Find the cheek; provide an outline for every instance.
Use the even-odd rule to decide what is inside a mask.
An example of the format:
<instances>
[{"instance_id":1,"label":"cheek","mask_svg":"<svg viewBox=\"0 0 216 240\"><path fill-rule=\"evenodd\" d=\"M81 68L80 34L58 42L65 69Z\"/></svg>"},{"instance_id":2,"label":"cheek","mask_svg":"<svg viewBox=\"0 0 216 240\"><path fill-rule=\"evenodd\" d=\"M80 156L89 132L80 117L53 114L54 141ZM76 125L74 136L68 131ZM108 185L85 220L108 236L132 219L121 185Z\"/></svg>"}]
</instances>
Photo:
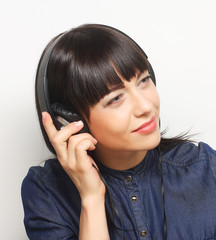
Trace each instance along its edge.
<instances>
[{"instance_id":1,"label":"cheek","mask_svg":"<svg viewBox=\"0 0 216 240\"><path fill-rule=\"evenodd\" d=\"M149 96L151 100L150 100L152 103L155 109L159 110L160 108L160 98L158 93L155 87L155 90L151 92L151 94Z\"/></svg>"},{"instance_id":2,"label":"cheek","mask_svg":"<svg viewBox=\"0 0 216 240\"><path fill-rule=\"evenodd\" d=\"M126 131L129 123L126 119L128 119L127 114L126 112L120 112L120 111L114 114L110 111L111 112L107 111L108 112L96 113L92 112L89 123L88 122L89 128L92 134L97 140L102 139L105 137L113 137L115 138Z\"/></svg>"}]
</instances>

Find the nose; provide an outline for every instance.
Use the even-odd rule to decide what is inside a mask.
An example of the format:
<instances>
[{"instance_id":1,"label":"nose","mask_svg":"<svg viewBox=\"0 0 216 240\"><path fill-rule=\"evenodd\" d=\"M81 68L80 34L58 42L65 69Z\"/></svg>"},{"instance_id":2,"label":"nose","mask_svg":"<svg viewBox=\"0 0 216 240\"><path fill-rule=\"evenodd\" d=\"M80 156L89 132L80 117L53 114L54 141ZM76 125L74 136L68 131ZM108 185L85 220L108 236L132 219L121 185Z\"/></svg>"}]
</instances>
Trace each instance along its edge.
<instances>
[{"instance_id":1,"label":"nose","mask_svg":"<svg viewBox=\"0 0 216 240\"><path fill-rule=\"evenodd\" d=\"M142 93L138 91L134 92L132 100L133 104L133 113L135 117L140 117L144 115L148 115L152 110L153 105L151 101Z\"/></svg>"}]
</instances>

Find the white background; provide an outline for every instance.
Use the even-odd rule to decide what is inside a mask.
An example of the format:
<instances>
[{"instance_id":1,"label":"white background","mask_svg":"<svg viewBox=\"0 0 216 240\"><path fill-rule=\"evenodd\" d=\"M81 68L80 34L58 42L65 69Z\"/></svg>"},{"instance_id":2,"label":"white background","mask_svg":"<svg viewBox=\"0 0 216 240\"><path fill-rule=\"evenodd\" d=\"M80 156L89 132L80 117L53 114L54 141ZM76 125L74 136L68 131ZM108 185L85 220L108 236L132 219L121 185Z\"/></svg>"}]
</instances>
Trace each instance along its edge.
<instances>
[{"instance_id":1,"label":"white background","mask_svg":"<svg viewBox=\"0 0 216 240\"><path fill-rule=\"evenodd\" d=\"M27 239L23 225L23 212L20 194L21 183L30 165L37 165L49 155L43 142L39 128L34 103L34 80L36 68L42 50L50 39L61 32L84 23L100 23L110 25L124 31L137 41L148 55L157 76L157 84L161 99L161 113L162 129L169 127L169 136L191 129L191 133L199 133L196 139L209 143L212 147L216 148L216 113L215 108L216 96L215 92L216 86L215 60L216 56L216 0L150 0L84 0L57 0L38 0L33 1L25 0L14 1L7 0L0 7L0 79L1 83L0 90L1 116L0 121L1 130L0 135L1 164L0 173L0 239L9 240L22 240Z\"/></svg>"}]
</instances>

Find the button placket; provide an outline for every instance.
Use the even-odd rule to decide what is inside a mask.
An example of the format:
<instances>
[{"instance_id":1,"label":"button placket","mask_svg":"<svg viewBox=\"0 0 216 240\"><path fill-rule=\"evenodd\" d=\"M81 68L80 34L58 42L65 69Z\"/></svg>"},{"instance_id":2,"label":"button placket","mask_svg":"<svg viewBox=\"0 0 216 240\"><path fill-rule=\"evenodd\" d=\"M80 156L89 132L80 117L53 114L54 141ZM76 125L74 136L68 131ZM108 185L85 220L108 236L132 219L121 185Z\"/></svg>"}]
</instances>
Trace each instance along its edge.
<instances>
[{"instance_id":1,"label":"button placket","mask_svg":"<svg viewBox=\"0 0 216 240\"><path fill-rule=\"evenodd\" d=\"M131 198L132 202L136 202L138 199L138 197L136 196L132 196Z\"/></svg>"},{"instance_id":2,"label":"button placket","mask_svg":"<svg viewBox=\"0 0 216 240\"><path fill-rule=\"evenodd\" d=\"M131 175L127 175L125 178L126 182L131 182L133 179Z\"/></svg>"},{"instance_id":3,"label":"button placket","mask_svg":"<svg viewBox=\"0 0 216 240\"><path fill-rule=\"evenodd\" d=\"M134 215L137 226L138 233L139 237L140 240L143 239L151 239L148 237L150 237L148 233L147 228L145 221L145 216L143 219L144 213L143 215L143 210L140 204L142 204L142 202L140 199L140 194L137 181L136 176L135 176L129 172L124 176L125 185L126 189L127 189L130 200Z\"/></svg>"},{"instance_id":4,"label":"button placket","mask_svg":"<svg viewBox=\"0 0 216 240\"><path fill-rule=\"evenodd\" d=\"M133 209L137 224L139 231L140 238L138 239L149 239L148 234L146 228L146 224L140 220L144 218L140 215L141 213L139 205L140 205L139 200L139 193L136 191L134 191L134 195L133 195L130 197L131 199Z\"/></svg>"},{"instance_id":5,"label":"button placket","mask_svg":"<svg viewBox=\"0 0 216 240\"><path fill-rule=\"evenodd\" d=\"M141 230L143 231L140 231L140 236L145 237L147 236L147 232L145 230Z\"/></svg>"},{"instance_id":6,"label":"button placket","mask_svg":"<svg viewBox=\"0 0 216 240\"><path fill-rule=\"evenodd\" d=\"M139 182L137 182L136 176L133 176L132 174L128 174L124 176L125 180L125 185L128 192L128 196L130 200L133 213L137 227L137 231L138 236L137 236L139 240L146 239L150 240L151 238L149 234L148 233L148 228L146 224L146 217L142 204L143 202L141 198L140 200L140 195Z\"/></svg>"}]
</instances>

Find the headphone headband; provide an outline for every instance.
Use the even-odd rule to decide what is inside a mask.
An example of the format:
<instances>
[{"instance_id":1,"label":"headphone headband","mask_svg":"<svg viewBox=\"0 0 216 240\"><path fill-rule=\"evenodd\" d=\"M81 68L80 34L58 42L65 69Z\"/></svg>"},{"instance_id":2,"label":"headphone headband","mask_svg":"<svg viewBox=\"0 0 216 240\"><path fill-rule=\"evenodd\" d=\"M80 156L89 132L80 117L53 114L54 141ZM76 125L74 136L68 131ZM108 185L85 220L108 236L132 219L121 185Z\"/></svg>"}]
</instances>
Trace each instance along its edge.
<instances>
[{"instance_id":1,"label":"headphone headband","mask_svg":"<svg viewBox=\"0 0 216 240\"><path fill-rule=\"evenodd\" d=\"M61 39L64 34L65 33L63 33L54 40L46 50L43 56L39 65L37 80L37 89L38 99L41 111L41 112L45 111L49 112L53 120L55 118L54 114L50 105L49 94L48 87L47 70L50 58L54 48L59 40Z\"/></svg>"},{"instance_id":2,"label":"headphone headband","mask_svg":"<svg viewBox=\"0 0 216 240\"><path fill-rule=\"evenodd\" d=\"M89 132L88 127L81 116L77 113L69 106L65 106L59 103L54 103L51 105L49 97L48 84L47 71L50 58L53 52L53 50L56 45L59 41L64 35L66 33L62 33L49 45L42 56L38 69L37 79L36 84L37 93L37 97L41 112L45 111L49 113L53 121L53 122L57 129L61 129L66 124L70 122L77 121L81 119L84 123L84 128L79 132ZM143 52L148 62L149 66L149 72L154 83L156 86L156 81L155 77L154 72L151 65L148 60L148 58L144 51Z\"/></svg>"}]
</instances>

